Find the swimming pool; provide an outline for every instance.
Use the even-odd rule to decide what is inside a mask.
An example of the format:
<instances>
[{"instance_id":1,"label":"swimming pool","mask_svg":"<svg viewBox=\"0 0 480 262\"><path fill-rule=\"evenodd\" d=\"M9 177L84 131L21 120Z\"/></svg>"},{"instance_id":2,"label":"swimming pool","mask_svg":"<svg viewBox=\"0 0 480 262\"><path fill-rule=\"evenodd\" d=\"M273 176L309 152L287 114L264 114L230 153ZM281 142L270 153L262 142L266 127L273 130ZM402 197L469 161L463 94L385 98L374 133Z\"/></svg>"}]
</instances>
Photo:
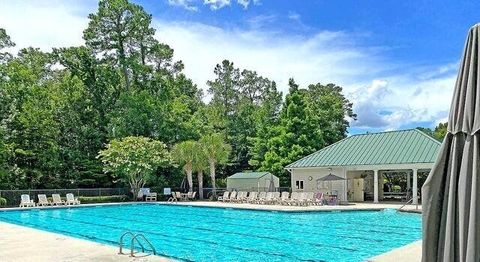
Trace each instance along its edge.
<instances>
[{"instance_id":1,"label":"swimming pool","mask_svg":"<svg viewBox=\"0 0 480 262\"><path fill-rule=\"evenodd\" d=\"M200 261L362 261L368 258L412 242L421 238L421 216L417 214L400 213L393 210L375 211L323 212L275 212L153 204L131 204L127 205L101 206L61 209L38 209L18 211L0 211L0 221L18 224L117 246L119 237L127 230L144 234L153 244L158 254L181 260Z\"/></svg>"}]
</instances>

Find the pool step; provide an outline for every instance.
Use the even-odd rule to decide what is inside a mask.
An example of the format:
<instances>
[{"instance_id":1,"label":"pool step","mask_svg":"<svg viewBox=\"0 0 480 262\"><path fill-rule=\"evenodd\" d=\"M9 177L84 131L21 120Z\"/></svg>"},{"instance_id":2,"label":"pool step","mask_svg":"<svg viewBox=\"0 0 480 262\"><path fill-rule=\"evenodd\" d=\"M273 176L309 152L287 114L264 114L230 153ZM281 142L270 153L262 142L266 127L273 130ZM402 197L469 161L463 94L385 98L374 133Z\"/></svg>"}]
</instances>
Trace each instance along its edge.
<instances>
[{"instance_id":1,"label":"pool step","mask_svg":"<svg viewBox=\"0 0 480 262\"><path fill-rule=\"evenodd\" d=\"M123 252L123 246L124 238L127 236L131 236L130 245L130 255L131 257L135 257L135 251L134 253L135 247L135 243L139 244L141 248L143 253L145 254L145 250L146 250L144 246L141 242L140 240L142 240L148 244L151 249L153 253L153 255L156 255L156 251L154 246L151 243L144 235L140 233L134 234L134 233L130 231L125 231L127 232L123 233L119 240L119 254L126 254L124 253Z\"/></svg>"}]
</instances>

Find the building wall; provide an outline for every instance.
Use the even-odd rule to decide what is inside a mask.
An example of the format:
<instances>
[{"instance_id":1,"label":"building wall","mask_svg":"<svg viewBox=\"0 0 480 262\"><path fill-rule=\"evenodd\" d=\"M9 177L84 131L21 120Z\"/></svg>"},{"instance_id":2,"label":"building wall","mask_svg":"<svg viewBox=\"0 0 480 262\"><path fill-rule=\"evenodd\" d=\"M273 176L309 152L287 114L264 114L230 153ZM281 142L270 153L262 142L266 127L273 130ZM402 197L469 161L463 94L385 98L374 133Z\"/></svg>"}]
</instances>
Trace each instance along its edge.
<instances>
[{"instance_id":1,"label":"building wall","mask_svg":"<svg viewBox=\"0 0 480 262\"><path fill-rule=\"evenodd\" d=\"M338 194L341 201L346 200L349 188L348 184L352 182L348 181L355 178L364 178L364 192L373 197L374 189L374 172L371 170L347 170L343 168L332 168L331 170L326 168L306 168L304 169L291 169L291 185L292 191L303 192L326 192L330 189L338 191ZM347 179L347 181L317 182L316 180L331 173ZM383 178L381 170L379 173L379 199L383 200ZM304 189L298 189L297 186L296 181L303 181Z\"/></svg>"},{"instance_id":2,"label":"building wall","mask_svg":"<svg viewBox=\"0 0 480 262\"><path fill-rule=\"evenodd\" d=\"M265 176L258 179L257 178L253 179L245 178L227 178L227 190L232 191L230 190L245 191L261 191L268 190L268 189L270 182L271 176L267 175L269 176ZM279 188L279 178L273 175L273 179L275 188Z\"/></svg>"},{"instance_id":3,"label":"building wall","mask_svg":"<svg viewBox=\"0 0 480 262\"><path fill-rule=\"evenodd\" d=\"M304 169L291 169L291 185L292 191L303 192L326 192L330 190L330 189L338 191L338 195L341 201L346 200L346 181L319 182L317 182L317 179L321 178L331 173L340 177L346 178L345 171L343 168L334 168L330 169L322 168L308 168ZM297 188L297 181L303 181L303 189Z\"/></svg>"},{"instance_id":4,"label":"building wall","mask_svg":"<svg viewBox=\"0 0 480 262\"><path fill-rule=\"evenodd\" d=\"M251 179L241 178L236 179L232 178L227 178L227 190L250 190L250 188L257 188L258 186L259 180L257 179Z\"/></svg>"}]
</instances>

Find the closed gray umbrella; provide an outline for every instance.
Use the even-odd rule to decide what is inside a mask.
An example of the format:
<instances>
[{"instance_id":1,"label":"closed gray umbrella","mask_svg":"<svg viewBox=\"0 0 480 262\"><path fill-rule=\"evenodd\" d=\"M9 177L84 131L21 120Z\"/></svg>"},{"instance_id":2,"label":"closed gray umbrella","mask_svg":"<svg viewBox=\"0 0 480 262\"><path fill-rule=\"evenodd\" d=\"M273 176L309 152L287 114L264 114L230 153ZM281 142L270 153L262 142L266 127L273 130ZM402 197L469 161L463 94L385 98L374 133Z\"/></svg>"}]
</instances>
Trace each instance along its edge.
<instances>
[{"instance_id":1,"label":"closed gray umbrella","mask_svg":"<svg viewBox=\"0 0 480 262\"><path fill-rule=\"evenodd\" d=\"M317 182L319 181L323 182L330 181L330 190L333 191L332 186L332 181L337 181L346 180L346 179L336 175L330 173L329 175L323 177L316 180Z\"/></svg>"},{"instance_id":2,"label":"closed gray umbrella","mask_svg":"<svg viewBox=\"0 0 480 262\"><path fill-rule=\"evenodd\" d=\"M275 187L274 181L273 178L273 174L271 174L269 186L269 192L274 192L276 190Z\"/></svg>"},{"instance_id":3,"label":"closed gray umbrella","mask_svg":"<svg viewBox=\"0 0 480 262\"><path fill-rule=\"evenodd\" d=\"M449 116L447 133L437 159L422 189L423 219L423 254L422 258L423 262L438 261L480 261L480 136L479 132L480 128L480 50L479 46L480 38L480 24L476 24L469 32L455 87Z\"/></svg>"},{"instance_id":4,"label":"closed gray umbrella","mask_svg":"<svg viewBox=\"0 0 480 262\"><path fill-rule=\"evenodd\" d=\"M317 179L317 181L334 181L345 180L345 178L340 177L333 174L330 174L321 178Z\"/></svg>"}]
</instances>

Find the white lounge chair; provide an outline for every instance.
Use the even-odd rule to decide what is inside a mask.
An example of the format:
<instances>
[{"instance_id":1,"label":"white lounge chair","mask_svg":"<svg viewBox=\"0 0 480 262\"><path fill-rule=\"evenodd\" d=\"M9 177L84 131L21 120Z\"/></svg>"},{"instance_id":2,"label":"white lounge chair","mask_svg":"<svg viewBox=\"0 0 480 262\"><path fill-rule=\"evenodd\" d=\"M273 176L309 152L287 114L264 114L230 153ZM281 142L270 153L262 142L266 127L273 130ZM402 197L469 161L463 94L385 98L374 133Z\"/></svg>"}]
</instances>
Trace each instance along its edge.
<instances>
[{"instance_id":1,"label":"white lounge chair","mask_svg":"<svg viewBox=\"0 0 480 262\"><path fill-rule=\"evenodd\" d=\"M220 201L224 202L228 199L229 199L230 192L229 191L225 191L222 196L218 197L218 201Z\"/></svg>"},{"instance_id":2,"label":"white lounge chair","mask_svg":"<svg viewBox=\"0 0 480 262\"><path fill-rule=\"evenodd\" d=\"M252 192L250 192L248 197L245 202L250 203L252 203L256 201L258 193L254 191Z\"/></svg>"},{"instance_id":3,"label":"white lounge chair","mask_svg":"<svg viewBox=\"0 0 480 262\"><path fill-rule=\"evenodd\" d=\"M235 199L236 201L237 193L236 191L232 191L230 194L230 197L228 199L224 199L224 202L233 202Z\"/></svg>"},{"instance_id":4,"label":"white lounge chair","mask_svg":"<svg viewBox=\"0 0 480 262\"><path fill-rule=\"evenodd\" d=\"M29 195L27 194L22 194L21 197L21 202L19 206L20 207L35 207L35 204L33 200L31 200Z\"/></svg>"},{"instance_id":5,"label":"white lounge chair","mask_svg":"<svg viewBox=\"0 0 480 262\"><path fill-rule=\"evenodd\" d=\"M65 205L65 201L61 199L60 195L58 194L52 194L52 205L56 205L57 206L61 205Z\"/></svg>"},{"instance_id":6,"label":"white lounge chair","mask_svg":"<svg viewBox=\"0 0 480 262\"><path fill-rule=\"evenodd\" d=\"M287 205L296 205L299 197L299 192L292 192L289 200L287 201L286 202Z\"/></svg>"},{"instance_id":7,"label":"white lounge chair","mask_svg":"<svg viewBox=\"0 0 480 262\"><path fill-rule=\"evenodd\" d=\"M51 205L51 202L48 200L46 195L44 194L39 194L38 197L38 201L37 206L47 206Z\"/></svg>"},{"instance_id":8,"label":"white lounge chair","mask_svg":"<svg viewBox=\"0 0 480 262\"><path fill-rule=\"evenodd\" d=\"M233 200L233 202L241 203L244 199L246 197L246 193L248 192L240 191L237 194L236 199Z\"/></svg>"},{"instance_id":9,"label":"white lounge chair","mask_svg":"<svg viewBox=\"0 0 480 262\"><path fill-rule=\"evenodd\" d=\"M263 201L260 203L265 204L271 204L273 200L273 192L267 192L265 197Z\"/></svg>"},{"instance_id":10,"label":"white lounge chair","mask_svg":"<svg viewBox=\"0 0 480 262\"><path fill-rule=\"evenodd\" d=\"M280 202L281 198L280 192L273 192L272 204L276 204Z\"/></svg>"},{"instance_id":11,"label":"white lounge chair","mask_svg":"<svg viewBox=\"0 0 480 262\"><path fill-rule=\"evenodd\" d=\"M290 193L287 191L285 191L281 193L281 197L279 203L283 205L287 204L289 200Z\"/></svg>"},{"instance_id":12,"label":"white lounge chair","mask_svg":"<svg viewBox=\"0 0 480 262\"><path fill-rule=\"evenodd\" d=\"M246 201L248 197L249 192L244 191L241 197L240 202L242 203L246 202Z\"/></svg>"},{"instance_id":13,"label":"white lounge chair","mask_svg":"<svg viewBox=\"0 0 480 262\"><path fill-rule=\"evenodd\" d=\"M301 192L298 194L298 198L296 202L297 205L306 205L306 194L305 192Z\"/></svg>"},{"instance_id":14,"label":"white lounge chair","mask_svg":"<svg viewBox=\"0 0 480 262\"><path fill-rule=\"evenodd\" d=\"M66 200L65 204L68 205L76 205L80 204L80 202L77 197L76 199L72 193L67 193L66 196Z\"/></svg>"},{"instance_id":15,"label":"white lounge chair","mask_svg":"<svg viewBox=\"0 0 480 262\"><path fill-rule=\"evenodd\" d=\"M194 191L189 197L188 195L188 200L194 200L196 196L196 191Z\"/></svg>"},{"instance_id":16,"label":"white lounge chair","mask_svg":"<svg viewBox=\"0 0 480 262\"><path fill-rule=\"evenodd\" d=\"M310 205L314 203L314 193L312 192L306 192L305 195L304 204L306 205Z\"/></svg>"},{"instance_id":17,"label":"white lounge chair","mask_svg":"<svg viewBox=\"0 0 480 262\"><path fill-rule=\"evenodd\" d=\"M264 200L265 202L265 198L267 193L263 191L261 192L260 192L256 201L254 202L258 204L259 204L263 202Z\"/></svg>"}]
</instances>

